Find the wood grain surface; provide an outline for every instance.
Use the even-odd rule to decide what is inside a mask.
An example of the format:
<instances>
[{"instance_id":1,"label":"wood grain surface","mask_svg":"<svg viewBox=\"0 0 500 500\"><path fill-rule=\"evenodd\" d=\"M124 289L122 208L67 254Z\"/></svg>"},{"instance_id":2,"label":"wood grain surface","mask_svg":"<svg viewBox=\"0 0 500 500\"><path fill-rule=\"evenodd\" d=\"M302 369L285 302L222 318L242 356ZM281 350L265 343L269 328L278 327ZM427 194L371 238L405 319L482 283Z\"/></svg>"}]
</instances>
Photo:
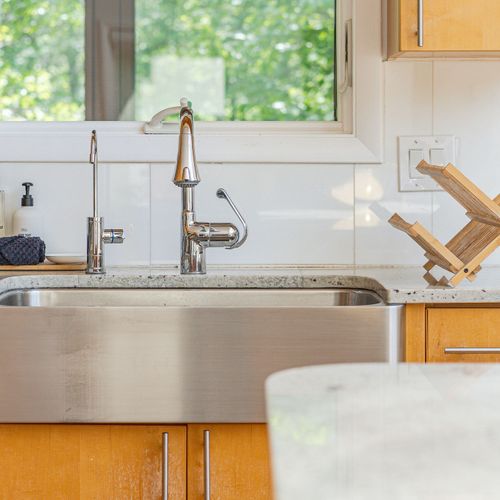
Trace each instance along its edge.
<instances>
[{"instance_id":1,"label":"wood grain surface","mask_svg":"<svg viewBox=\"0 0 500 500\"><path fill-rule=\"evenodd\" d=\"M188 500L204 500L204 476L203 472L204 458L203 454L204 430L210 430L211 500L271 500L272 494L267 432L265 424L227 424L193 425L189 424L188 429Z\"/></svg>"},{"instance_id":2,"label":"wood grain surface","mask_svg":"<svg viewBox=\"0 0 500 500\"><path fill-rule=\"evenodd\" d=\"M468 307L466 308L431 308L427 310L427 361L432 362L500 362L500 354L445 354L444 349L448 347L500 347L500 308L482 308Z\"/></svg>"},{"instance_id":3,"label":"wood grain surface","mask_svg":"<svg viewBox=\"0 0 500 500\"><path fill-rule=\"evenodd\" d=\"M394 11L394 2L399 1L400 39L400 51L407 51L500 51L500 2L493 0L424 0L424 47L418 47L417 38L418 17L417 12L418 4L417 0L392 0L389 8Z\"/></svg>"},{"instance_id":4,"label":"wood grain surface","mask_svg":"<svg viewBox=\"0 0 500 500\"><path fill-rule=\"evenodd\" d=\"M129 425L13 424L1 424L0 429L0 500L143 500L160 499L162 492L162 432L169 432L169 500L186 499L186 426Z\"/></svg>"}]
</instances>

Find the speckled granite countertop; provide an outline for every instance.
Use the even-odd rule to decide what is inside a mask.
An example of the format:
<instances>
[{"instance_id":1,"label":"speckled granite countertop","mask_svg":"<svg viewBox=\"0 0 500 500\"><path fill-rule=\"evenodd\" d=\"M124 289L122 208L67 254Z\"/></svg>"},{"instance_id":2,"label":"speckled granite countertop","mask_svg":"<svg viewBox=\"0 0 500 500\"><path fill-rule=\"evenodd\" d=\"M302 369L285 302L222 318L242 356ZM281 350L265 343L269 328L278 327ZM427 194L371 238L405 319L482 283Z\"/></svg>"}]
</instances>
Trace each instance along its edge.
<instances>
[{"instance_id":1,"label":"speckled granite countertop","mask_svg":"<svg viewBox=\"0 0 500 500\"><path fill-rule=\"evenodd\" d=\"M0 292L19 288L66 288L71 287L94 288L330 288L360 288L375 291L389 304L418 303L500 303L500 267L491 267L483 269L474 283L464 282L458 288L431 287L423 280L421 267L376 267L364 266L353 267L325 266L321 267L254 267L210 268L206 276L180 276L176 267L126 267L108 268L108 274L100 276L86 275L82 272L38 273L22 273L0 272Z\"/></svg>"}]
</instances>

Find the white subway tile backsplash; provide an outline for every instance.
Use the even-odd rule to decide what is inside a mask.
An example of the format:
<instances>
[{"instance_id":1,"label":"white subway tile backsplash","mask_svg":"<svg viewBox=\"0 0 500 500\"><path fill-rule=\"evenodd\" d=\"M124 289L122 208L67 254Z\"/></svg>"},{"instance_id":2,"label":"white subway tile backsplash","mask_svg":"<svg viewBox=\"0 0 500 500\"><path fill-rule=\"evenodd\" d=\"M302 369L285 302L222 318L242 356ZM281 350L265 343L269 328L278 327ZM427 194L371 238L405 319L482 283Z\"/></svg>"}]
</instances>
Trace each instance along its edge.
<instances>
[{"instance_id":1,"label":"white subway tile backsplash","mask_svg":"<svg viewBox=\"0 0 500 500\"><path fill-rule=\"evenodd\" d=\"M389 164L381 166L356 166L355 174L356 196L356 264L363 265L379 264L384 265L418 265L425 262L422 251L418 245L406 235L392 227L387 221L392 214L396 212L410 222L420 221L427 229L431 230L431 198L430 193L398 193L397 186L396 169Z\"/></svg>"},{"instance_id":2,"label":"white subway tile backsplash","mask_svg":"<svg viewBox=\"0 0 500 500\"><path fill-rule=\"evenodd\" d=\"M436 61L434 72L434 133L439 134L452 131L459 139L457 166L490 196L496 196L500 190L500 84L500 61Z\"/></svg>"},{"instance_id":3,"label":"white subway tile backsplash","mask_svg":"<svg viewBox=\"0 0 500 500\"><path fill-rule=\"evenodd\" d=\"M150 164L100 164L100 213L104 218L106 228L123 228L125 232L125 240L123 244L105 245L106 265L149 265L150 261Z\"/></svg>"},{"instance_id":4,"label":"white subway tile backsplash","mask_svg":"<svg viewBox=\"0 0 500 500\"><path fill-rule=\"evenodd\" d=\"M432 77L432 62L391 61L384 63L385 87L385 101L384 105L385 115L385 146L384 157L386 162L397 162L397 137L403 135L432 135Z\"/></svg>"},{"instance_id":5,"label":"white subway tile backsplash","mask_svg":"<svg viewBox=\"0 0 500 500\"><path fill-rule=\"evenodd\" d=\"M423 262L423 254L419 247L405 235L388 224L387 220L395 211L412 222L418 220L429 229L431 225L431 194L426 192L399 192L397 137L401 135L426 135L432 132L432 62L385 62L385 164L379 165L355 166L355 197L356 264L382 264L387 265L418 264Z\"/></svg>"},{"instance_id":6,"label":"white subway tile backsplash","mask_svg":"<svg viewBox=\"0 0 500 500\"><path fill-rule=\"evenodd\" d=\"M35 203L42 212L44 221L44 232L43 237L47 246L47 253L64 253L85 254L86 242L86 217L91 214L92 188L92 182L91 171L88 164L0 164L0 189L6 191L6 223L8 235L10 234L12 217L13 213L20 205L23 192L22 182L30 182L34 184L32 191Z\"/></svg>"},{"instance_id":7,"label":"white subway tile backsplash","mask_svg":"<svg viewBox=\"0 0 500 500\"><path fill-rule=\"evenodd\" d=\"M238 222L229 206L215 195L217 187L224 187L246 219L249 227L249 236L246 244L236 250L209 249L207 259L210 264L325 264L329 263L348 264L353 263L353 167L349 165L237 165L201 164L199 168L202 181L196 189L196 207L199 220L204 221ZM152 259L153 265L179 261L181 191L171 183L174 165L152 165Z\"/></svg>"},{"instance_id":8,"label":"white subway tile backsplash","mask_svg":"<svg viewBox=\"0 0 500 500\"><path fill-rule=\"evenodd\" d=\"M150 187L151 191L151 263L154 265L179 264L180 232L181 194L181 189L175 186L172 182L175 168L175 164L165 163L167 164L151 164L151 171ZM194 201L199 205L199 199ZM205 211L202 211L202 218Z\"/></svg>"}]
</instances>

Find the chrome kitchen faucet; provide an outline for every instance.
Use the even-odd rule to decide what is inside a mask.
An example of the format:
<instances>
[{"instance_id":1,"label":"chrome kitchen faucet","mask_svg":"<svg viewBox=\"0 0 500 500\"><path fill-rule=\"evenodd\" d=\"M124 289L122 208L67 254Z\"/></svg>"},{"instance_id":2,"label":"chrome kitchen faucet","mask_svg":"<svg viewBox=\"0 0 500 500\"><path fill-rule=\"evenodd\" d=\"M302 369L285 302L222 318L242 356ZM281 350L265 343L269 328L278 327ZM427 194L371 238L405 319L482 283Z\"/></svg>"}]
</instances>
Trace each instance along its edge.
<instances>
[{"instance_id":1,"label":"chrome kitchen faucet","mask_svg":"<svg viewBox=\"0 0 500 500\"><path fill-rule=\"evenodd\" d=\"M94 129L91 136L91 142L89 162L93 167L93 217L88 217L87 224L87 261L86 274L105 274L104 255L104 244L120 244L124 242L123 229L104 229L103 218L98 216L98 158L97 135Z\"/></svg>"},{"instance_id":2,"label":"chrome kitchen faucet","mask_svg":"<svg viewBox=\"0 0 500 500\"><path fill-rule=\"evenodd\" d=\"M238 229L231 223L196 222L194 203L195 188L200 181L195 155L193 125L193 112L190 104L185 97L180 100L180 106L166 109L157 114L150 123L159 123L168 115L179 113L180 119L180 127L177 163L173 183L177 186L182 188L181 245L180 270L181 274L206 274L206 266L205 249L211 247L224 247L228 249L234 249L240 247L246 241L248 232L247 224L226 191L220 187L216 193L217 197L226 200L243 226L243 235L241 239Z\"/></svg>"}]
</instances>

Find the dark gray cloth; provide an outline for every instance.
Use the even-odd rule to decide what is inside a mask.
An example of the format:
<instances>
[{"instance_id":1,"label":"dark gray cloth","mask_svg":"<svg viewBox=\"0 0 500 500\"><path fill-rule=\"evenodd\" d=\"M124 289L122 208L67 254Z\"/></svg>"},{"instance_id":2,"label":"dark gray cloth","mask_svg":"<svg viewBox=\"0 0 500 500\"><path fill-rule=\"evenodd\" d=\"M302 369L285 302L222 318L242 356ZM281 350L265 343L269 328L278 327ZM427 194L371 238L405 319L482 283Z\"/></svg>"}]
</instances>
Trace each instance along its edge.
<instances>
[{"instance_id":1,"label":"dark gray cloth","mask_svg":"<svg viewBox=\"0 0 500 500\"><path fill-rule=\"evenodd\" d=\"M0 265L32 265L44 262L45 258L45 244L41 238L37 237L12 236L0 238Z\"/></svg>"}]
</instances>

